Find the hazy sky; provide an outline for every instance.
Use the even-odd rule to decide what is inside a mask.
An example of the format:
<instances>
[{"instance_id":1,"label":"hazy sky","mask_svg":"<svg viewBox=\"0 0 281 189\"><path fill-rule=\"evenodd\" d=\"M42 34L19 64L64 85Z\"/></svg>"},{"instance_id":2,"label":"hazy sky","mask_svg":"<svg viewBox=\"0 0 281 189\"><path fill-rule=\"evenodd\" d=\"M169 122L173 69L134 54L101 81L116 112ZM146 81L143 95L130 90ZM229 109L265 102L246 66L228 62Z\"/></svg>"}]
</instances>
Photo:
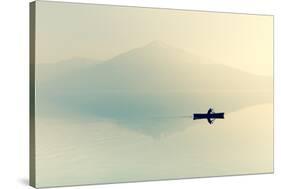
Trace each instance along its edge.
<instances>
[{"instance_id":1,"label":"hazy sky","mask_svg":"<svg viewBox=\"0 0 281 189\"><path fill-rule=\"evenodd\" d=\"M273 63L273 16L266 16L217 13L159 9L111 6L79 4L37 1L36 41L37 45L36 56L37 63L53 63L72 58L78 57L105 60L134 48L143 46L154 40L159 40L178 48L182 48L197 55L211 60L217 63L235 67L252 73L266 75L272 75Z\"/></svg>"}]
</instances>

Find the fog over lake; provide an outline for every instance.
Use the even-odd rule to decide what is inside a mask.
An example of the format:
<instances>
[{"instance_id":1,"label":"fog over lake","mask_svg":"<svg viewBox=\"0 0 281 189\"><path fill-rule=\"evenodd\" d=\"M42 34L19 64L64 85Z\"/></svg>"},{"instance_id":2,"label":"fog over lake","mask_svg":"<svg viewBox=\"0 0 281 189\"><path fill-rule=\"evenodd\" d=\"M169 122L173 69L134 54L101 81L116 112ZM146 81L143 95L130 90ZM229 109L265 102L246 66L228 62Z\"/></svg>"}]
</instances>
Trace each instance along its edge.
<instances>
[{"instance_id":1,"label":"fog over lake","mask_svg":"<svg viewBox=\"0 0 281 189\"><path fill-rule=\"evenodd\" d=\"M157 135L182 129L182 126L174 126L183 121L184 116L188 117L184 121L186 125L191 124L191 118L194 112L206 112L211 107L218 111L229 113L248 106L272 102L272 77L262 76L252 74L236 69L217 64L205 64L208 60L171 46L160 41L154 41L144 46L130 50L108 60L102 61L83 59L72 59L54 64L37 64L37 92L38 116L56 118L65 117L66 119L109 120L117 123L122 127L146 133L148 135Z\"/></svg>"},{"instance_id":2,"label":"fog over lake","mask_svg":"<svg viewBox=\"0 0 281 189\"><path fill-rule=\"evenodd\" d=\"M39 64L36 68L37 79L36 86L37 139L38 143L36 152L38 177L42 186L47 185L86 183L103 183L196 177L271 172L273 167L272 163L273 145L272 147L273 127L272 119L273 103L271 77L255 75L236 69L216 64L204 64L206 60L170 46L161 42L152 42L145 46L131 50L109 60L101 61L78 58L52 64ZM225 113L225 119L216 121L211 127L206 120L192 120L193 113L201 112L205 113L211 106L216 111ZM263 116L260 120L255 118Z\"/></svg>"}]
</instances>

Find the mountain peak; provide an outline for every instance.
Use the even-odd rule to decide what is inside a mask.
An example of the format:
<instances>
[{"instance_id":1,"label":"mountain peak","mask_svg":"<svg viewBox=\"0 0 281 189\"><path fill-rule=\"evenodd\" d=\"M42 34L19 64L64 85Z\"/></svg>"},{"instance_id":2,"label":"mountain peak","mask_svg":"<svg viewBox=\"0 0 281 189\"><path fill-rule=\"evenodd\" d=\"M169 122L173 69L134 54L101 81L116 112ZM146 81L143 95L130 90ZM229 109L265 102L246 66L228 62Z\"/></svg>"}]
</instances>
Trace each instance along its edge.
<instances>
[{"instance_id":1,"label":"mountain peak","mask_svg":"<svg viewBox=\"0 0 281 189\"><path fill-rule=\"evenodd\" d=\"M171 46L164 42L159 40L155 40L153 41L152 41L145 46L146 47L161 48L168 48L169 47L170 49Z\"/></svg>"}]
</instances>

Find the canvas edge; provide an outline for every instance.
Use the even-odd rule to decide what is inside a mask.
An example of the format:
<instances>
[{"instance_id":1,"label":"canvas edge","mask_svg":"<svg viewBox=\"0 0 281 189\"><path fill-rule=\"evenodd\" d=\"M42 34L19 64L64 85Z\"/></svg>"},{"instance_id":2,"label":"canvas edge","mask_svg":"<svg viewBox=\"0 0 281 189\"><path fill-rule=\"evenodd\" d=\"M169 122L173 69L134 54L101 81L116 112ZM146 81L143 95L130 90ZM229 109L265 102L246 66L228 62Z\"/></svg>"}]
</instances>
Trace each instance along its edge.
<instances>
[{"instance_id":1,"label":"canvas edge","mask_svg":"<svg viewBox=\"0 0 281 189\"><path fill-rule=\"evenodd\" d=\"M30 60L29 65L29 101L30 99L29 106L29 158L29 185L35 187L36 187L36 173L35 142L35 38L36 16L36 2L34 1L29 3L29 56Z\"/></svg>"}]
</instances>

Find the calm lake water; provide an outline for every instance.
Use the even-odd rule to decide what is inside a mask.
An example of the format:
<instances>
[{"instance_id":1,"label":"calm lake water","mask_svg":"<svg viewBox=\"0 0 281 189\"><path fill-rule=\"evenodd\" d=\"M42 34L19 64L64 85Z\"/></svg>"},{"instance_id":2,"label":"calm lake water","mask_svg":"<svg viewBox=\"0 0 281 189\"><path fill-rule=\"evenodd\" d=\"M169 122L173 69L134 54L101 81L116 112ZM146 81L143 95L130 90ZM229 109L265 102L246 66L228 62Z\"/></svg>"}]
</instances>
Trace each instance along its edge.
<instances>
[{"instance_id":1,"label":"calm lake water","mask_svg":"<svg viewBox=\"0 0 281 189\"><path fill-rule=\"evenodd\" d=\"M227 95L210 94L207 99L203 98L203 94L195 93L191 94L168 94L159 96L155 95L127 95L115 93L110 95L102 94L82 95L57 95L37 95L38 115L36 122L37 145L36 149L37 171L39 183L47 186L61 184L69 185L82 183L105 183L163 179L198 177L272 172L273 168L273 106L271 102L272 98L269 94L260 93L254 96L242 93ZM194 121L189 117L184 118L180 116L190 116L195 112L206 112L210 106L226 113L224 120L218 120L210 127L206 120ZM255 119L262 116L262 119ZM210 105L208 101L213 101Z\"/></svg>"}]
</instances>

